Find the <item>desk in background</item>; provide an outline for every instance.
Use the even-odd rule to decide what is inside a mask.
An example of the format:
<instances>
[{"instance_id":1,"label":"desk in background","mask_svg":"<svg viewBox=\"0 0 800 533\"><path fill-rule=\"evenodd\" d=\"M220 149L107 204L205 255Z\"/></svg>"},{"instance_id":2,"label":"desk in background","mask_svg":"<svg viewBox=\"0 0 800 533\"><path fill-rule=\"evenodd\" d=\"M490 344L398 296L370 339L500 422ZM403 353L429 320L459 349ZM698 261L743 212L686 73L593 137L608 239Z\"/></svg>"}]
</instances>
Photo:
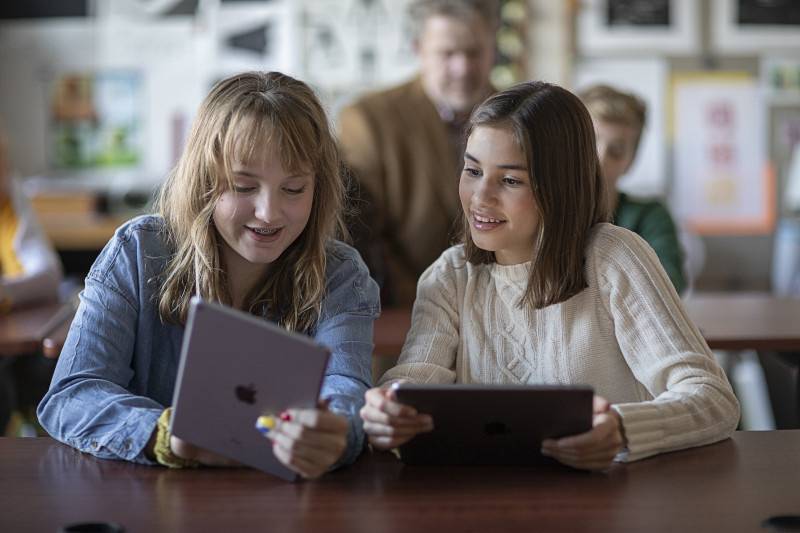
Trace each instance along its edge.
<instances>
[{"instance_id":1,"label":"desk in background","mask_svg":"<svg viewBox=\"0 0 800 533\"><path fill-rule=\"evenodd\" d=\"M57 531L60 525L77 522L112 521L123 525L126 531L213 532L225 531L366 532L518 531L611 532L710 531L759 532L761 521L772 515L800 513L797 491L800 468L800 431L777 432L737 432L733 439L710 446L672 453L626 465L616 463L607 474L591 474L560 467L405 467L390 454L366 454L354 466L337 471L318 481L291 484L253 470L209 469L178 471L100 460L47 439L0 439L0 531Z\"/></svg>"},{"instance_id":2,"label":"desk in background","mask_svg":"<svg viewBox=\"0 0 800 533\"><path fill-rule=\"evenodd\" d=\"M35 354L40 353L44 347L45 339L50 338L55 332L66 331L75 311L75 303L71 301L66 303L56 302L32 305L16 309L7 314L0 315L0 356L13 356ZM60 345L57 351L45 351L45 355L56 358L60 350Z\"/></svg>"},{"instance_id":3,"label":"desk in background","mask_svg":"<svg viewBox=\"0 0 800 533\"><path fill-rule=\"evenodd\" d=\"M96 192L80 190L57 190L55 191L39 191L31 196L31 204L44 231L48 236L55 248L61 252L80 251L99 251L113 235L116 228L124 222L128 217L107 214L104 204L103 196Z\"/></svg>"},{"instance_id":4,"label":"desk in background","mask_svg":"<svg viewBox=\"0 0 800 533\"><path fill-rule=\"evenodd\" d=\"M767 293L700 293L690 296L684 303L691 318L697 325L711 348L717 350L765 350L796 351L800 354L800 299L785 298L777 297Z\"/></svg>"}]
</instances>

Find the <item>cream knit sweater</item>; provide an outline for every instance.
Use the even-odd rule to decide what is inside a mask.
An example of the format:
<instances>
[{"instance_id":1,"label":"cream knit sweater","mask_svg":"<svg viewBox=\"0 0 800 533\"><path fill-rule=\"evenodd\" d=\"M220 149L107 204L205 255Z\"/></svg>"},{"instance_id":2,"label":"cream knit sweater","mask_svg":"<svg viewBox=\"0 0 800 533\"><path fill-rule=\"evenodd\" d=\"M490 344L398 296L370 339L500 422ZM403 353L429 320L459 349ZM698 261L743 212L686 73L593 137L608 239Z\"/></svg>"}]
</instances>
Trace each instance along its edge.
<instances>
[{"instance_id":1,"label":"cream knit sweater","mask_svg":"<svg viewBox=\"0 0 800 533\"><path fill-rule=\"evenodd\" d=\"M587 247L585 272L588 288L566 301L537 310L517 305L526 287L530 263L506 266L495 264L474 265L465 261L462 245L450 248L420 277L411 327L397 365L382 376L381 383L403 378L419 383L552 384L588 384L609 401L622 417L629 450L617 460L636 460L662 452L711 443L731 436L739 420L739 405L726 378L696 327L691 323L671 283L651 248L636 234L610 224L599 224L594 230Z\"/></svg>"}]
</instances>

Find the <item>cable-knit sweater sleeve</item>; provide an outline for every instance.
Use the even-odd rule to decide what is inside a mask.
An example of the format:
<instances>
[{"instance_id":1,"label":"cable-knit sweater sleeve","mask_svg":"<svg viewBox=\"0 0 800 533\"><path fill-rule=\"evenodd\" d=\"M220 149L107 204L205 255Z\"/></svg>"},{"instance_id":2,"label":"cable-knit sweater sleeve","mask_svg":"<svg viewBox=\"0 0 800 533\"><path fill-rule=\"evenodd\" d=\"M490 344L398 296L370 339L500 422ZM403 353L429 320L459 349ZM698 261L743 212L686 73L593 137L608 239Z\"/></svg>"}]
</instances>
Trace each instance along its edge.
<instances>
[{"instance_id":1,"label":"cable-knit sweater sleeve","mask_svg":"<svg viewBox=\"0 0 800 533\"><path fill-rule=\"evenodd\" d=\"M637 380L642 383L653 397L651 401L617 404L612 407L621 415L628 443L628 454L618 459L630 461L673 450L712 443L729 437L736 428L739 418L739 404L724 373L717 363L699 331L689 318L679 298L653 250L640 238L627 230L615 228L608 231L597 231L588 259L589 275L594 275L600 288L599 295L613 321L616 338L622 353Z\"/></svg>"},{"instance_id":2,"label":"cable-knit sweater sleeve","mask_svg":"<svg viewBox=\"0 0 800 533\"><path fill-rule=\"evenodd\" d=\"M460 313L457 298L457 276L464 272L467 267L461 258L460 247L454 247L448 250L421 275L418 283L416 300L413 308L411 328L408 334L397 365L386 372L380 380L381 385L394 380L405 379L415 383L434 383L441 384L454 383L456 379L455 367L459 336Z\"/></svg>"}]
</instances>

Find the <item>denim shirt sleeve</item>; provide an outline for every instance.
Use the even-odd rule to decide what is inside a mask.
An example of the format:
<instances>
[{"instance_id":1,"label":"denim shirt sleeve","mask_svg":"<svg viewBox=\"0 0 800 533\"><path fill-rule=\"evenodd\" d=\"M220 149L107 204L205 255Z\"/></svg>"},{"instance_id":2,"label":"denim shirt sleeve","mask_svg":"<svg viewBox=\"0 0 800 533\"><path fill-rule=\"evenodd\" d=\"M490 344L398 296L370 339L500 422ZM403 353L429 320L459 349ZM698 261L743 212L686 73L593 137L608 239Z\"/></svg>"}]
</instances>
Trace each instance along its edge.
<instances>
[{"instance_id":1,"label":"denim shirt sleeve","mask_svg":"<svg viewBox=\"0 0 800 533\"><path fill-rule=\"evenodd\" d=\"M87 276L80 303L57 364L50 388L38 407L37 413L41 424L55 439L101 458L121 459L152 465L143 452L164 407L153 399L131 393L128 388L134 376L132 365L139 314L137 292L137 277L138 253L135 244L118 233L100 255Z\"/></svg>"},{"instance_id":2,"label":"denim shirt sleeve","mask_svg":"<svg viewBox=\"0 0 800 533\"><path fill-rule=\"evenodd\" d=\"M321 398L330 400L329 409L347 418L349 425L347 448L342 457L333 468L352 463L359 455L364 445L364 434L359 412L364 403L364 394L371 385L371 357L373 346L373 323L380 311L379 291L362 260L354 250L340 243L329 245L327 291L314 335L315 340L329 349L331 354L322 385Z\"/></svg>"}]
</instances>

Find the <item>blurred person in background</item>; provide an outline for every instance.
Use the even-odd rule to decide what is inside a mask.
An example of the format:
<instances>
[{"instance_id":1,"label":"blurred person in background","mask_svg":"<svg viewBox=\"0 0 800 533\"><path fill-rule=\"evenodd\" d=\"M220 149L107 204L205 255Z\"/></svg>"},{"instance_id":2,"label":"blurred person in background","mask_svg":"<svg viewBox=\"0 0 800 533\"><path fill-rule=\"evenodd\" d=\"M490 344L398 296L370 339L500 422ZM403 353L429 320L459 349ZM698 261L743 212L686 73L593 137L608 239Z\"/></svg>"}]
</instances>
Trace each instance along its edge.
<instances>
[{"instance_id":1,"label":"blurred person in background","mask_svg":"<svg viewBox=\"0 0 800 533\"><path fill-rule=\"evenodd\" d=\"M666 206L656 199L637 199L617 190L618 181L630 169L635 158L646 119L646 104L636 96L605 85L595 85L584 90L578 94L590 112L594 125L599 159L603 176L606 181L613 222L640 235L654 250L678 293L683 293L688 286L683 266L684 256L675 224Z\"/></svg>"},{"instance_id":2,"label":"blurred person in background","mask_svg":"<svg viewBox=\"0 0 800 533\"><path fill-rule=\"evenodd\" d=\"M493 92L489 77L495 58L495 39L499 8L496 0L416 0L408 8L415 32L414 47L421 68L417 77L401 85L367 95L344 109L339 118L339 137L345 159L355 178L356 220L349 222L355 243L380 285L383 305L410 306L414 300L418 277L450 244L460 209L458 195L454 194L463 162L464 139L463 129L473 108Z\"/></svg>"},{"instance_id":3,"label":"blurred person in background","mask_svg":"<svg viewBox=\"0 0 800 533\"><path fill-rule=\"evenodd\" d=\"M62 268L57 255L38 224L31 206L12 176L7 141L2 131L0 131L0 315L10 313L16 308L40 302L57 300L59 287L62 277ZM46 391L53 369L53 363L40 356L25 355L18 357L0 357L0 435L4 434L14 411L19 411L23 414L37 404ZM16 434L25 417L17 418L13 428L9 428L9 433Z\"/></svg>"}]
</instances>

